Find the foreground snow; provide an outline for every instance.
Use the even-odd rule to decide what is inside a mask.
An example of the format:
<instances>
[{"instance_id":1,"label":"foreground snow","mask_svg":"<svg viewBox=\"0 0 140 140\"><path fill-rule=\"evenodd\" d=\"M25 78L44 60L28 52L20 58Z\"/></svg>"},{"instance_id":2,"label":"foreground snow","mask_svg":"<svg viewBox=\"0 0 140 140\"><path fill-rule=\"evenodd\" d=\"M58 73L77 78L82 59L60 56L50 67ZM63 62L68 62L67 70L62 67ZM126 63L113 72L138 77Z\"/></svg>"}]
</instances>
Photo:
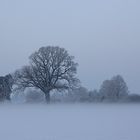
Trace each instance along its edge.
<instances>
[{"instance_id":1,"label":"foreground snow","mask_svg":"<svg viewBox=\"0 0 140 140\"><path fill-rule=\"evenodd\" d=\"M102 105L96 104L79 104L69 105L64 104L62 105L0 105L0 139L3 140L140 140L140 135L139 131L140 129L140 105L136 104L120 104L122 105L106 104Z\"/></svg>"}]
</instances>

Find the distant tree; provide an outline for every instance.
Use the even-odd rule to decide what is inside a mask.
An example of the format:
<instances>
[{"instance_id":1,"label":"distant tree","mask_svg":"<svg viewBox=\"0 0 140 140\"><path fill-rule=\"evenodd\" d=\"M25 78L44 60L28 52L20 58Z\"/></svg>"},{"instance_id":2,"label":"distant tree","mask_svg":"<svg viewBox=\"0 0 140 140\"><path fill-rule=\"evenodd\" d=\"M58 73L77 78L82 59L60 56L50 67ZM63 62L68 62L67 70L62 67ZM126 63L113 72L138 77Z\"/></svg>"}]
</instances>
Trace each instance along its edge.
<instances>
[{"instance_id":1,"label":"distant tree","mask_svg":"<svg viewBox=\"0 0 140 140\"><path fill-rule=\"evenodd\" d=\"M91 102L95 102L93 101L97 102L101 101L102 96L101 96L99 92L95 89L96 90L90 91L89 92L89 101Z\"/></svg>"},{"instance_id":2,"label":"distant tree","mask_svg":"<svg viewBox=\"0 0 140 140\"><path fill-rule=\"evenodd\" d=\"M9 74L10 75L2 76L0 78L0 100L10 100L10 96L12 91L13 81L13 79L11 75Z\"/></svg>"},{"instance_id":3,"label":"distant tree","mask_svg":"<svg viewBox=\"0 0 140 140\"><path fill-rule=\"evenodd\" d=\"M134 94L134 93L130 95L126 98L126 100L124 101L131 102L140 102L140 95L138 94Z\"/></svg>"},{"instance_id":4,"label":"distant tree","mask_svg":"<svg viewBox=\"0 0 140 140\"><path fill-rule=\"evenodd\" d=\"M74 98L75 96L76 101L83 101L81 102L85 101L88 101L89 100L89 96L88 91L86 88L81 86L81 87L76 88L72 90L73 94Z\"/></svg>"},{"instance_id":5,"label":"distant tree","mask_svg":"<svg viewBox=\"0 0 140 140\"><path fill-rule=\"evenodd\" d=\"M16 71L15 75L16 79L16 84L19 85L17 86L22 88L31 87L35 87L41 90L45 95L46 101L49 102L50 102L50 91L55 90L63 90L71 88L76 85L79 81L75 76L77 71L77 63L76 63L73 61L74 57L69 55L67 51L63 48L57 47L47 46L49 47L42 47L37 51L30 56L30 65L28 66L23 67L21 70Z\"/></svg>"},{"instance_id":6,"label":"distant tree","mask_svg":"<svg viewBox=\"0 0 140 140\"><path fill-rule=\"evenodd\" d=\"M80 86L76 88L74 88L72 89L67 92L68 93L63 94L63 99L62 97L63 100L61 101L68 102L85 102L86 100L86 103L89 99L89 97L88 90L84 87Z\"/></svg>"},{"instance_id":7,"label":"distant tree","mask_svg":"<svg viewBox=\"0 0 140 140\"><path fill-rule=\"evenodd\" d=\"M128 88L123 78L121 77L123 76L118 75L116 76L115 76L110 80L105 80L101 86L101 87L100 91L99 91L102 96L102 99L106 98L109 99L118 99L120 98L128 95Z\"/></svg>"}]
</instances>

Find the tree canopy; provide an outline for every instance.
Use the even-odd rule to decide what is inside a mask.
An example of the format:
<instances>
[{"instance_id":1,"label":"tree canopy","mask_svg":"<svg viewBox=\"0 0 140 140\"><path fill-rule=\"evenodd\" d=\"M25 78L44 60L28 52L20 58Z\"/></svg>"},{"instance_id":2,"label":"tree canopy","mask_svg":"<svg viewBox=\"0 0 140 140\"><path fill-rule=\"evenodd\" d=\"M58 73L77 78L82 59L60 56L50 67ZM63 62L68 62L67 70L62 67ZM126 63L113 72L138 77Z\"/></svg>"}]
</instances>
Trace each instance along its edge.
<instances>
[{"instance_id":1,"label":"tree canopy","mask_svg":"<svg viewBox=\"0 0 140 140\"><path fill-rule=\"evenodd\" d=\"M49 103L50 99L50 91L53 90L63 90L71 88L76 85L79 81L76 77L77 67L78 64L74 62L74 57L69 55L67 51L64 48L49 46L47 47L41 47L38 51L34 52L29 58L30 60L30 64L31 65L25 66L20 70L16 71L15 76L17 85L22 88L31 87L39 88L40 90L44 92L46 99Z\"/></svg>"},{"instance_id":2,"label":"tree canopy","mask_svg":"<svg viewBox=\"0 0 140 140\"><path fill-rule=\"evenodd\" d=\"M110 80L106 80L102 83L100 91L99 91L101 95L105 98L115 99L119 99L120 97L127 96L128 94L128 88L122 76L118 75L116 76L115 76Z\"/></svg>"}]
</instances>

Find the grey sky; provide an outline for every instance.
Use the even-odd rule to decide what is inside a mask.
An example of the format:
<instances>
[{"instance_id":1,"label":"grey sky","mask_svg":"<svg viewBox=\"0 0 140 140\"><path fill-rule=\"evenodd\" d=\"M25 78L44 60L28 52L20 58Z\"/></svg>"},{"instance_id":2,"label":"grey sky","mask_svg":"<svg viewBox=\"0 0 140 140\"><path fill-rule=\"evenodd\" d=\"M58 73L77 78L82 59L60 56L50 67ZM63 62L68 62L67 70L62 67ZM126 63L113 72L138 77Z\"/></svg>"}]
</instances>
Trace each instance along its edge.
<instances>
[{"instance_id":1,"label":"grey sky","mask_svg":"<svg viewBox=\"0 0 140 140\"><path fill-rule=\"evenodd\" d=\"M1 0L0 3L0 66L1 64L0 75L4 75L15 70L28 63L28 56L37 49L42 46L55 45L66 48L70 53L76 57L76 60L79 64L78 75L84 85L90 89L99 88L102 81L113 76L113 75L120 74L124 77L131 91L134 92L140 93L140 85L139 87L140 79L140 37L140 0L68 0Z\"/></svg>"}]
</instances>

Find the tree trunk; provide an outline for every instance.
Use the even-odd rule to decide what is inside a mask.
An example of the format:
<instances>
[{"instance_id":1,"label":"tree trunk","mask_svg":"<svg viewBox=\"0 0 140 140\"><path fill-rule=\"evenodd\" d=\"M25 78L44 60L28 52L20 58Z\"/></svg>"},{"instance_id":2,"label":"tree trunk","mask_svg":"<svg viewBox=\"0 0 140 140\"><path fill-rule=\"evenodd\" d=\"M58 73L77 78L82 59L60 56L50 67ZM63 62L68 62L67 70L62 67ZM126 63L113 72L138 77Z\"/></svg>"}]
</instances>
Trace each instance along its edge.
<instances>
[{"instance_id":1,"label":"tree trunk","mask_svg":"<svg viewBox=\"0 0 140 140\"><path fill-rule=\"evenodd\" d=\"M50 92L46 91L48 92L45 92L45 99L48 104L50 103Z\"/></svg>"}]
</instances>

